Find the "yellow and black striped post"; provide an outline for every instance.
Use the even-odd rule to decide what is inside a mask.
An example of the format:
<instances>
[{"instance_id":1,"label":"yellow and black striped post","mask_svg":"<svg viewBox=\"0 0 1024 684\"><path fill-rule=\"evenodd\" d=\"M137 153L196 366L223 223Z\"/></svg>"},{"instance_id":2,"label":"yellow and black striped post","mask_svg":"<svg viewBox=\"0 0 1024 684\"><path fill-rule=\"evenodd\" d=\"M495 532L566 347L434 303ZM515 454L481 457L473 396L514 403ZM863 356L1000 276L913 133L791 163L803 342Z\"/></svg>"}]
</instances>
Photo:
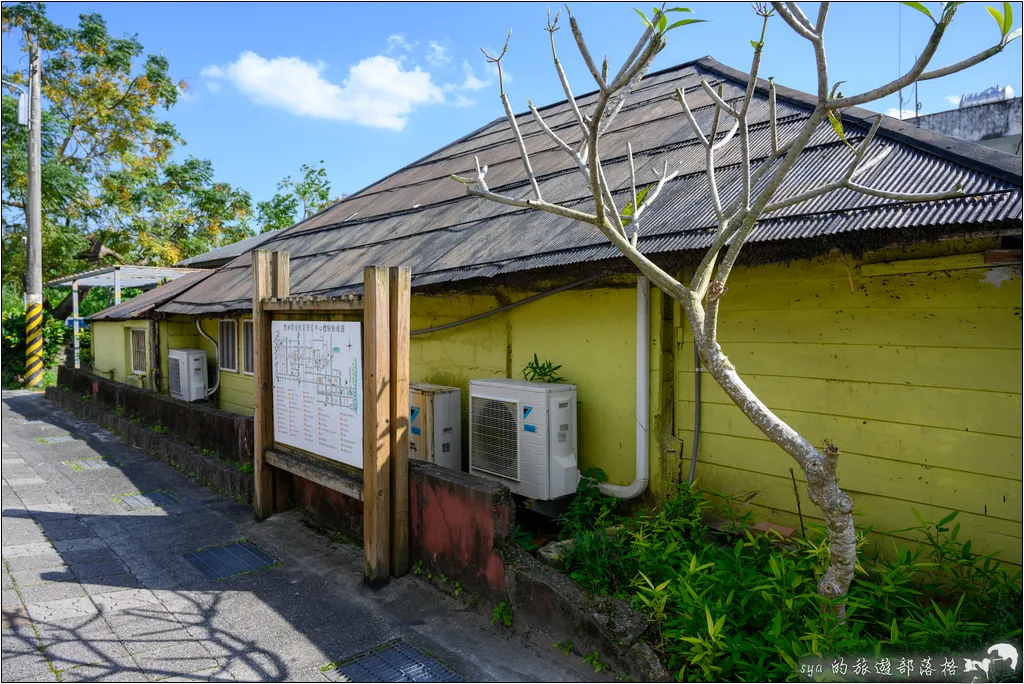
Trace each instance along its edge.
<instances>
[{"instance_id":1,"label":"yellow and black striped post","mask_svg":"<svg viewBox=\"0 0 1024 684\"><path fill-rule=\"evenodd\" d=\"M42 354L43 346L42 326L43 322L43 309L40 296L37 301L29 301L26 305L26 362L25 383L27 387L37 387L41 385L44 371Z\"/></svg>"}]
</instances>

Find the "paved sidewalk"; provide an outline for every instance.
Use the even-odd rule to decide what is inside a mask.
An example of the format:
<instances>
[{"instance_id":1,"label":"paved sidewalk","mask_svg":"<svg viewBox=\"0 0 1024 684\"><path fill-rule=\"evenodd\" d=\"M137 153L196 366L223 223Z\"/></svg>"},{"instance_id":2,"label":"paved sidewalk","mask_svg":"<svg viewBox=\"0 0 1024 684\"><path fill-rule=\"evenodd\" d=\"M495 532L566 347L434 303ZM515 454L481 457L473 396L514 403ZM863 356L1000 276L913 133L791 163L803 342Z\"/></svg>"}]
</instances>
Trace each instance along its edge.
<instances>
[{"instance_id":1,"label":"paved sidewalk","mask_svg":"<svg viewBox=\"0 0 1024 684\"><path fill-rule=\"evenodd\" d=\"M191 482L186 475L120 441L116 436L54 407L38 393L4 392L2 414L2 637L2 680L7 681L251 681L264 680L329 681L321 668L398 637L428 653L468 681L575 681L593 679L593 672L578 657L562 655L544 636L528 639L510 634L410 576L374 593L362 585L362 550L331 542L307 528L297 512L255 522L250 508ZM281 564L214 582L185 557L189 552L245 539ZM126 497L137 493L160 492L149 500Z\"/></svg>"}]
</instances>

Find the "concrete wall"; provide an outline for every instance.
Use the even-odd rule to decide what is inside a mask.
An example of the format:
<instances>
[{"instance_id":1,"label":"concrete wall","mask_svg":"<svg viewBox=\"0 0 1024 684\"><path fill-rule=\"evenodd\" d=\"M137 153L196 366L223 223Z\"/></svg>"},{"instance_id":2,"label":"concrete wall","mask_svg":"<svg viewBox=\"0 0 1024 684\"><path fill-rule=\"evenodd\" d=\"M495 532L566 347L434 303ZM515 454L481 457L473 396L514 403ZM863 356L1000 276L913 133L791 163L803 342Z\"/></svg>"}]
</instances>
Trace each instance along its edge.
<instances>
[{"instance_id":1,"label":"concrete wall","mask_svg":"<svg viewBox=\"0 0 1024 684\"><path fill-rule=\"evenodd\" d=\"M1022 464L1022 291L1020 267L986 267L979 243L958 243L966 255L880 253L854 264L849 274L838 256L783 266L736 269L721 307L719 337L722 347L749 385L768 406L816 445L829 438L842 450L839 479L857 507L858 523L881 531L916 526L912 507L933 522L958 509L963 538L972 539L975 552L997 551L1001 560L1021 564ZM804 519L820 522L819 512L807 499L800 471L789 457L757 431L709 376L702 376L702 424L697 472L700 485L742 497L753 494L750 504L756 518L799 527L790 468L795 468ZM676 433L685 444L683 464L661 461L661 474L671 477L687 464L694 418L692 335L677 311ZM902 255L933 258L886 261Z\"/></svg>"},{"instance_id":2,"label":"concrete wall","mask_svg":"<svg viewBox=\"0 0 1024 684\"><path fill-rule=\"evenodd\" d=\"M76 397L87 396L98 405L127 419L134 419L144 427L162 426L162 434L213 453L223 460L244 463L252 462L253 422L251 418L196 403L191 403L95 376L87 371L62 367L58 368L58 383Z\"/></svg>"},{"instance_id":3,"label":"concrete wall","mask_svg":"<svg viewBox=\"0 0 1024 684\"><path fill-rule=\"evenodd\" d=\"M1024 101L1019 97L1013 99L945 111L918 117L909 121L923 128L939 132L959 139L971 141L1009 153L1021 155L1022 126L1024 128Z\"/></svg>"},{"instance_id":4,"label":"concrete wall","mask_svg":"<svg viewBox=\"0 0 1024 684\"><path fill-rule=\"evenodd\" d=\"M410 541L410 558L412 562L421 561L433 570L460 582L471 593L488 597L494 602L506 599L506 574L501 547L509 544L514 523L514 504L510 490L497 482L427 463L411 462L409 479Z\"/></svg>"}]
</instances>

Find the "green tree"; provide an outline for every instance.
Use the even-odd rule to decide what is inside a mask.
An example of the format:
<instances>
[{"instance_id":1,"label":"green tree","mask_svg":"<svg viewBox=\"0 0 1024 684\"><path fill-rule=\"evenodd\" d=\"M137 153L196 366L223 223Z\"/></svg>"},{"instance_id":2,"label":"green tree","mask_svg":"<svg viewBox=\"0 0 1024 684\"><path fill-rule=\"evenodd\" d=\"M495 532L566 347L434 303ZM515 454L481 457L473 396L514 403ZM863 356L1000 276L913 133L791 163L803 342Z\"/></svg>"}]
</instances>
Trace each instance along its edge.
<instances>
[{"instance_id":1,"label":"green tree","mask_svg":"<svg viewBox=\"0 0 1024 684\"><path fill-rule=\"evenodd\" d=\"M187 85L171 77L167 60L161 54L147 54L136 36L113 37L100 14L81 14L77 27L65 28L49 20L42 3L18 3L2 7L2 31L6 37L35 35L42 51L42 97L43 268L45 280L90 266L114 262L164 265L249 234L250 200L245 192L214 181L211 163L191 158L179 163L170 162L173 151L184 143L173 125L159 117L160 110L169 111ZM2 113L3 283L20 287L24 271L24 255L27 129L17 124L15 97L4 95ZM26 73L4 69L4 80L24 84Z\"/></svg>"},{"instance_id":2,"label":"green tree","mask_svg":"<svg viewBox=\"0 0 1024 684\"><path fill-rule=\"evenodd\" d=\"M289 227L298 221L308 218L324 208L341 200L344 194L332 199L330 195L330 183L321 159L318 166L302 165L300 169L300 179L294 182L290 176L285 177L277 186L278 192L269 200L257 203L256 221L262 232Z\"/></svg>"}]
</instances>

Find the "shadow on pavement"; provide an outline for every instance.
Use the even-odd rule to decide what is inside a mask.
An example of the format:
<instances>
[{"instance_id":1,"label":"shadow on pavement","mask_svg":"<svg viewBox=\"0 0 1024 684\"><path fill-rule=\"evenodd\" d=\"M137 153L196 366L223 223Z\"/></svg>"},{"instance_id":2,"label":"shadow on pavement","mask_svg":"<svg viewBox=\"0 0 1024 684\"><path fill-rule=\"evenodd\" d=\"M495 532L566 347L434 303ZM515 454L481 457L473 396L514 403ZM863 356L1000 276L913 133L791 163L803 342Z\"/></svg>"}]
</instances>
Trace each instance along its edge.
<instances>
[{"instance_id":1,"label":"shadow on pavement","mask_svg":"<svg viewBox=\"0 0 1024 684\"><path fill-rule=\"evenodd\" d=\"M579 679L582 670L519 638L495 632L483 616L451 606L446 599L406 578L376 593L362 587L362 550L329 542L305 527L296 514L279 515L256 524L249 508L192 483L162 463L115 439L97 426L79 420L36 397L5 397L4 404L20 417L70 432L86 443L75 448L120 461L116 468L72 473L63 463L63 448L74 459L73 448L63 444L48 447L30 464L64 501L90 513L73 512L60 505L32 503L31 488L14 488L25 508L6 507L3 513L5 557L10 546L39 544L38 553L4 558L5 569L17 586L21 602L3 607L4 660L46 656L66 680L150 680L184 676L208 681L322 679L321 667L398 637L408 640L469 680L524 680ZM187 560L188 552L245 538L283 564L213 582ZM111 497L119 487L142 491L165 490L181 502L137 511L123 510ZM4 441L20 448L15 435L5 434ZM21 451L33 448L29 438L21 437ZM37 524L46 540L31 537Z\"/></svg>"}]
</instances>

